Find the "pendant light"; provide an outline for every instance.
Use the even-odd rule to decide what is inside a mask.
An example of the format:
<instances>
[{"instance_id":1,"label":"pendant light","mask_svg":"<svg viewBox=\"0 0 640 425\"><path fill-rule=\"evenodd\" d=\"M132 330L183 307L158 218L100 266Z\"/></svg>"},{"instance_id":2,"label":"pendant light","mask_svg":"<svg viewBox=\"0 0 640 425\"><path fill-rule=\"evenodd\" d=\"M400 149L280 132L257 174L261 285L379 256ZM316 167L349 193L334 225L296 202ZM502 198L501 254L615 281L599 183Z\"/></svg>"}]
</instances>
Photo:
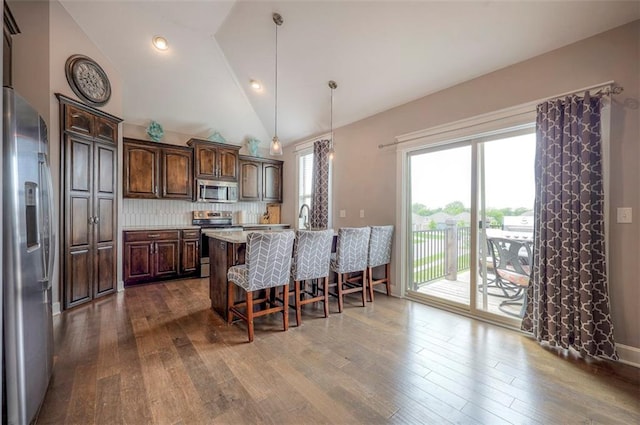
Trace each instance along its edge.
<instances>
[{"instance_id":1,"label":"pendant light","mask_svg":"<svg viewBox=\"0 0 640 425\"><path fill-rule=\"evenodd\" d=\"M277 132L278 116L278 106L277 102L278 96L278 89L277 91L278 83L278 27L283 24L283 19L281 15L277 13L273 13L272 17L273 21L276 25L275 30L275 86L274 84L275 92L274 98L275 96L274 131L274 136L271 143L269 153L273 156L281 156L283 153L281 144L278 138Z\"/></svg>"},{"instance_id":2,"label":"pendant light","mask_svg":"<svg viewBox=\"0 0 640 425\"><path fill-rule=\"evenodd\" d=\"M335 156L334 145L333 122L333 93L337 86L336 82L332 80L328 81L328 85L331 90L331 94L330 125L330 148L328 154L329 160L333 160L334 156Z\"/></svg>"}]
</instances>

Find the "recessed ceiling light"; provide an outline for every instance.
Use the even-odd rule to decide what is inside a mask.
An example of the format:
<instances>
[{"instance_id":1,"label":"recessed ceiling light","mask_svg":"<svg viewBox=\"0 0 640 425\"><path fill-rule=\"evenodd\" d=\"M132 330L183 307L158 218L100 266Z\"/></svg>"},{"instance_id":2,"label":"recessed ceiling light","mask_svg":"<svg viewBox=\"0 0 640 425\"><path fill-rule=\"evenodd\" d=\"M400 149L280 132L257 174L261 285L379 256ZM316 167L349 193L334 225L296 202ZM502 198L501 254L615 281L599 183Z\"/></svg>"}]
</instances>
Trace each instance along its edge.
<instances>
[{"instance_id":1,"label":"recessed ceiling light","mask_svg":"<svg viewBox=\"0 0 640 425\"><path fill-rule=\"evenodd\" d=\"M159 50L163 51L168 49L168 43L166 39L164 37L160 36L155 36L152 41L154 47L158 49Z\"/></svg>"},{"instance_id":2,"label":"recessed ceiling light","mask_svg":"<svg viewBox=\"0 0 640 425\"><path fill-rule=\"evenodd\" d=\"M262 89L262 86L260 82L256 80L250 80L250 85L253 89L258 91Z\"/></svg>"}]
</instances>

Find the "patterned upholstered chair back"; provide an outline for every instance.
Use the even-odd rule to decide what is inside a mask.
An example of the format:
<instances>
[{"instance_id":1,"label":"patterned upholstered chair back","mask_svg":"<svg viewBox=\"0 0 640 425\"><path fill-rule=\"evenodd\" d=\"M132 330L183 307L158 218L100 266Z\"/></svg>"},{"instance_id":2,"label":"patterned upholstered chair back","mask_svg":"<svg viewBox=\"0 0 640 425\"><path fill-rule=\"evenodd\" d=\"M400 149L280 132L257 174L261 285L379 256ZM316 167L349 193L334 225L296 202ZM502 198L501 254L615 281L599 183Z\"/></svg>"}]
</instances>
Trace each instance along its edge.
<instances>
[{"instance_id":1,"label":"patterned upholstered chair back","mask_svg":"<svg viewBox=\"0 0 640 425\"><path fill-rule=\"evenodd\" d=\"M281 231L283 232L265 233L250 233L247 235L246 266L248 270L248 286L247 290L253 291L259 289L272 287L286 284L289 280L291 267L291 257L294 239L295 235L293 231Z\"/></svg>"},{"instance_id":2,"label":"patterned upholstered chair back","mask_svg":"<svg viewBox=\"0 0 640 425\"><path fill-rule=\"evenodd\" d=\"M294 246L292 273L292 277L294 281L299 281L319 278L323 278L329 275L330 259L333 237L334 233L332 229L319 231L299 230L296 233L296 238Z\"/></svg>"},{"instance_id":3,"label":"patterned upholstered chair back","mask_svg":"<svg viewBox=\"0 0 640 425\"><path fill-rule=\"evenodd\" d=\"M348 273L362 271L367 268L369 240L371 228L367 227L352 228L341 228L339 229L335 261L333 265L333 270L338 273Z\"/></svg>"},{"instance_id":4,"label":"patterned upholstered chair back","mask_svg":"<svg viewBox=\"0 0 640 425\"><path fill-rule=\"evenodd\" d=\"M394 225L389 225L385 226L372 226L371 230L368 255L368 267L375 267L386 264L391 262L391 255L392 241L394 229Z\"/></svg>"}]
</instances>

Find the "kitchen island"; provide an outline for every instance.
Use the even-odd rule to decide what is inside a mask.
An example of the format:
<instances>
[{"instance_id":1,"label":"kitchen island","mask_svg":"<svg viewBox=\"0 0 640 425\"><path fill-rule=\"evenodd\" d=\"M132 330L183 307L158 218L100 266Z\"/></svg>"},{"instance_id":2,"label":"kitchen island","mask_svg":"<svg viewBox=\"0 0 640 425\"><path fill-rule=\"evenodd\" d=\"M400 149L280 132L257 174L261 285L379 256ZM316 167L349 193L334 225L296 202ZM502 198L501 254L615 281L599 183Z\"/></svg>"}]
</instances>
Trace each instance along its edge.
<instances>
[{"instance_id":1,"label":"kitchen island","mask_svg":"<svg viewBox=\"0 0 640 425\"><path fill-rule=\"evenodd\" d=\"M227 314L227 270L232 266L245 263L246 238L248 232L242 231L224 232L204 230L203 234L207 236L209 248L210 269L209 282L209 294L211 302L211 309L213 310L226 320ZM241 290L236 292L236 299L242 299L243 295Z\"/></svg>"}]
</instances>

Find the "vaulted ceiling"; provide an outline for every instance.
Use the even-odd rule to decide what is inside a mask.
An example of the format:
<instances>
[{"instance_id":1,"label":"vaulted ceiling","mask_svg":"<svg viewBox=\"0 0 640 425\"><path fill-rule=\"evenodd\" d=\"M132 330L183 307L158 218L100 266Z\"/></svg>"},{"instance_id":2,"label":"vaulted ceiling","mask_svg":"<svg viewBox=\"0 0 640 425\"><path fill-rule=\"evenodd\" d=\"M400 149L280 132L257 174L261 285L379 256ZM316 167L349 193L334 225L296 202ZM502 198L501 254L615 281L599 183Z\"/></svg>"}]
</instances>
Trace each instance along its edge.
<instances>
[{"instance_id":1,"label":"vaulted ceiling","mask_svg":"<svg viewBox=\"0 0 640 425\"><path fill-rule=\"evenodd\" d=\"M274 124L275 25L271 13L280 12L285 22L278 30L278 135L285 144L328 131L330 126L330 91L327 82L334 79L339 85L334 94L334 127L342 126L473 78L563 46L640 18L640 2L630 1L546 1L518 2L496 1L444 2L391 0L387 1L131 1L63 0L62 4L87 35L111 61L123 78L123 113L125 121L145 126L152 120L160 122L166 130L205 137L217 130L230 142L238 144L248 137L256 137L266 143L273 137ZM168 38L170 49L161 53L152 47L151 40L156 34ZM264 89L255 92L249 85L251 79L261 81Z\"/></svg>"}]
</instances>

